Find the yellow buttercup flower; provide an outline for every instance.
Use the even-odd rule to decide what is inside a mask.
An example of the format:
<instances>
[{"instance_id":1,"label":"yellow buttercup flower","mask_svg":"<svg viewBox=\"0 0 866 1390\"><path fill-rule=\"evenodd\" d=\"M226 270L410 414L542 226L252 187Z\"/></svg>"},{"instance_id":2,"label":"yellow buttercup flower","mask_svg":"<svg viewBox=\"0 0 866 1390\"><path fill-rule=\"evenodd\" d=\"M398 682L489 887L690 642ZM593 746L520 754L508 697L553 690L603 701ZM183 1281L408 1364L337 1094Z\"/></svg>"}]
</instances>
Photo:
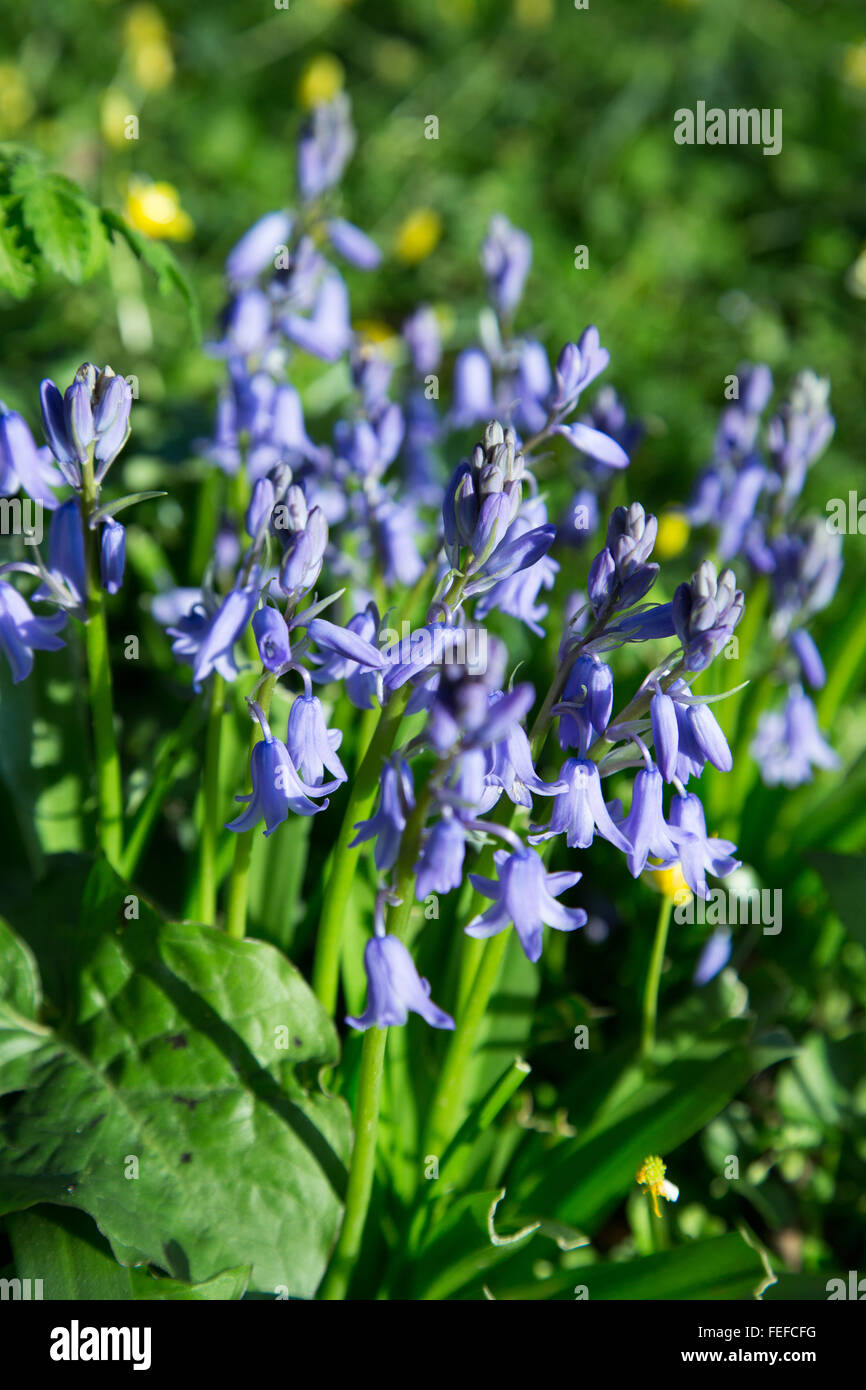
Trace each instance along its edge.
<instances>
[{"instance_id":1,"label":"yellow buttercup flower","mask_svg":"<svg viewBox=\"0 0 866 1390\"><path fill-rule=\"evenodd\" d=\"M647 1156L636 1173L636 1181L646 1189L646 1193L651 1198L655 1215L660 1218L658 1203L659 1196L670 1202L677 1202L679 1195L679 1189L665 1178L666 1166L660 1156Z\"/></svg>"},{"instance_id":2,"label":"yellow buttercup flower","mask_svg":"<svg viewBox=\"0 0 866 1390\"><path fill-rule=\"evenodd\" d=\"M125 26L125 40L133 74L138 85L145 91L159 91L169 85L174 75L174 61L170 45L170 37L162 16L156 7L148 4L133 6L127 18Z\"/></svg>"},{"instance_id":3,"label":"yellow buttercup flower","mask_svg":"<svg viewBox=\"0 0 866 1390\"><path fill-rule=\"evenodd\" d=\"M194 225L191 218L181 207L178 193L174 186L165 182L147 182L132 179L128 192L125 210L126 219L133 227L154 239L187 240L193 235Z\"/></svg>"},{"instance_id":4,"label":"yellow buttercup flower","mask_svg":"<svg viewBox=\"0 0 866 1390\"><path fill-rule=\"evenodd\" d=\"M380 347L386 344L394 343L398 338L393 328L383 321L377 320L358 320L355 325L355 330L362 341L362 346Z\"/></svg>"},{"instance_id":5,"label":"yellow buttercup flower","mask_svg":"<svg viewBox=\"0 0 866 1390\"><path fill-rule=\"evenodd\" d=\"M416 264L428 257L439 242L442 232L442 220L438 212L429 208L420 208L409 214L397 230L394 246L395 256L406 264Z\"/></svg>"},{"instance_id":6,"label":"yellow buttercup flower","mask_svg":"<svg viewBox=\"0 0 866 1390\"><path fill-rule=\"evenodd\" d=\"M646 869L646 876L654 885L660 893L678 905L682 904L685 900L683 894L690 895L691 891L683 875L681 864L677 863L668 868L660 869Z\"/></svg>"},{"instance_id":7,"label":"yellow buttercup flower","mask_svg":"<svg viewBox=\"0 0 866 1390\"><path fill-rule=\"evenodd\" d=\"M687 519L683 513L674 509L668 509L659 515L657 536L654 549L657 556L662 561L674 558L682 552L688 543L690 532L690 527Z\"/></svg>"},{"instance_id":8,"label":"yellow buttercup flower","mask_svg":"<svg viewBox=\"0 0 866 1390\"><path fill-rule=\"evenodd\" d=\"M297 95L300 105L307 110L330 101L343 89L345 77L344 69L338 58L331 54L321 54L313 58L305 67L298 84Z\"/></svg>"}]
</instances>

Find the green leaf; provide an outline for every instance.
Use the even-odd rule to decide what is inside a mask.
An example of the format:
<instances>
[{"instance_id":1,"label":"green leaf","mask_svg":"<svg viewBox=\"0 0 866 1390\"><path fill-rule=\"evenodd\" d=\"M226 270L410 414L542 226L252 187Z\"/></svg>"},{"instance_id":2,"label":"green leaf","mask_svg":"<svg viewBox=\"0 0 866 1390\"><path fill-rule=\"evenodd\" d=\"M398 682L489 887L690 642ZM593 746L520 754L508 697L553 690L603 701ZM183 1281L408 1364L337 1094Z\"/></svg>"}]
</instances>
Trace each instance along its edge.
<instances>
[{"instance_id":1,"label":"green leaf","mask_svg":"<svg viewBox=\"0 0 866 1390\"><path fill-rule=\"evenodd\" d=\"M171 251L160 242L151 240L128 224L120 215L108 209L102 209L101 215L103 224L113 239L122 238L139 261L146 265L156 275L158 292L164 296L177 292L183 299L196 337L200 336L198 305L191 285Z\"/></svg>"},{"instance_id":2,"label":"green leaf","mask_svg":"<svg viewBox=\"0 0 866 1390\"><path fill-rule=\"evenodd\" d=\"M241 1265L251 1265L254 1288L270 1292L283 1285L292 1296L311 1297L322 1275L340 1218L349 1140L348 1114L342 1100L303 1089L298 1065L334 1063L339 1051L334 1027L298 972L277 950L262 941L232 941L219 931L195 925L165 923L102 863L90 875L76 932L60 919L41 931L43 951L65 937L75 972L65 993L68 1017L53 1031L3 1005L0 1024L21 1050L11 1068L0 1066L0 1089L22 1091L9 1102L0 1123L0 1211L48 1200L90 1212L123 1264L153 1263L182 1281L199 1283ZM140 917L127 920L137 902Z\"/></svg>"},{"instance_id":3,"label":"green leaf","mask_svg":"<svg viewBox=\"0 0 866 1390\"><path fill-rule=\"evenodd\" d=\"M532 1136L515 1165L523 1176L517 1184L511 1175L509 1191L519 1200L521 1210L554 1217L582 1229L594 1230L634 1185L636 1171L646 1156L655 1152L665 1157L717 1115L757 1071L792 1054L794 1049L782 1037L753 1048L749 1041L749 1020L733 1019L704 1038L692 1037L688 1052L646 1077L637 1066L625 1070L592 1121L575 1137L550 1146L543 1136Z\"/></svg>"},{"instance_id":4,"label":"green leaf","mask_svg":"<svg viewBox=\"0 0 866 1390\"><path fill-rule=\"evenodd\" d=\"M13 168L10 181L12 192L20 198L22 220L31 233L42 255L53 269L74 283L81 283L97 271L105 258L106 238L98 210L72 181L57 173L46 173L36 164L21 162Z\"/></svg>"},{"instance_id":5,"label":"green leaf","mask_svg":"<svg viewBox=\"0 0 866 1390\"><path fill-rule=\"evenodd\" d=\"M688 1243L671 1250L627 1261L607 1261L579 1266L537 1283L510 1288L503 1280L491 1279L491 1292L498 1299L588 1299L590 1303L600 1300L721 1300L761 1298L776 1279L762 1248L743 1230Z\"/></svg>"},{"instance_id":6,"label":"green leaf","mask_svg":"<svg viewBox=\"0 0 866 1390\"><path fill-rule=\"evenodd\" d=\"M15 1260L15 1278L41 1281L41 1297L47 1301L70 1300L202 1301L211 1300L240 1300L246 1290L250 1273L248 1265L226 1270L199 1284L158 1277L147 1267L130 1269L118 1263L92 1220L82 1211L46 1206L8 1215L5 1220Z\"/></svg>"},{"instance_id":7,"label":"green leaf","mask_svg":"<svg viewBox=\"0 0 866 1390\"><path fill-rule=\"evenodd\" d=\"M36 275L34 268L20 244L18 235L14 226L8 219L5 207L0 203L0 285L17 299L27 298L35 283Z\"/></svg>"}]
</instances>

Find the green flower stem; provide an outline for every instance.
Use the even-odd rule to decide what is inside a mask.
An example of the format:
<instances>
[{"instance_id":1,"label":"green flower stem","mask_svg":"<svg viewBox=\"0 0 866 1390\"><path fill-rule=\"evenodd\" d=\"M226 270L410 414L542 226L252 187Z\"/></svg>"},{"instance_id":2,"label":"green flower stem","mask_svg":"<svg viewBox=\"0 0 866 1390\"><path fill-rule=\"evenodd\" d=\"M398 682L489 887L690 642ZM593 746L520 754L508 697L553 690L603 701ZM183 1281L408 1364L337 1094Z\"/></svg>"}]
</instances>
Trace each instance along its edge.
<instances>
[{"instance_id":1,"label":"green flower stem","mask_svg":"<svg viewBox=\"0 0 866 1390\"><path fill-rule=\"evenodd\" d=\"M380 1102L388 1031L374 1026L365 1033L361 1058L355 1116L355 1135L347 1189L345 1214L337 1246L319 1295L322 1300L339 1301L345 1298L352 1272L360 1250L374 1176Z\"/></svg>"},{"instance_id":2,"label":"green flower stem","mask_svg":"<svg viewBox=\"0 0 866 1390\"><path fill-rule=\"evenodd\" d=\"M355 1134L347 1188L345 1213L339 1239L320 1294L322 1300L339 1301L345 1298L356 1261L360 1252L374 1178L380 1108L388 1030L372 1027L366 1031L362 1048L355 1113ZM396 894L401 900L389 909L387 931L401 939L405 937L414 900L414 869L432 793L428 785L419 797L404 830L396 871Z\"/></svg>"},{"instance_id":3,"label":"green flower stem","mask_svg":"<svg viewBox=\"0 0 866 1390\"><path fill-rule=\"evenodd\" d=\"M237 834L232 869L229 883L226 922L227 936L240 940L245 936L248 904L249 873L255 829ZM269 715L271 702L277 679L276 674L268 674L258 691L258 702L266 719ZM262 733L257 722L251 734L249 749L251 754Z\"/></svg>"},{"instance_id":4,"label":"green flower stem","mask_svg":"<svg viewBox=\"0 0 866 1390\"><path fill-rule=\"evenodd\" d=\"M312 980L313 989L328 1014L333 1015L336 1009L339 980L342 930L361 847L348 847L355 836L355 824L369 815L378 787L382 763L392 749L410 692L408 683L393 695L383 709L374 733L353 784L331 859L319 923Z\"/></svg>"},{"instance_id":5,"label":"green flower stem","mask_svg":"<svg viewBox=\"0 0 866 1390\"><path fill-rule=\"evenodd\" d=\"M220 802L220 757L224 710L225 684L221 676L215 671L213 675L206 737L199 867L198 898L198 920L207 925L214 925L216 917L217 884L216 863L217 844L222 823L222 808Z\"/></svg>"},{"instance_id":6,"label":"green flower stem","mask_svg":"<svg viewBox=\"0 0 866 1390\"><path fill-rule=\"evenodd\" d=\"M82 467L82 519L85 543L85 559L87 580L85 638L90 703L91 707L97 793L99 843L109 863L119 871L123 846L123 802L121 769L115 734L109 643L99 568L99 541L97 531L90 527L90 517L98 502L98 486L94 480L93 451L91 447L88 459Z\"/></svg>"},{"instance_id":7,"label":"green flower stem","mask_svg":"<svg viewBox=\"0 0 866 1390\"><path fill-rule=\"evenodd\" d=\"M456 1131L461 1120L469 1066L472 1060L477 1034L496 986L509 939L509 931L505 930L487 940L476 974L463 1011L458 1017L456 1029L452 1035L431 1108L423 1148L425 1154L442 1155Z\"/></svg>"},{"instance_id":8,"label":"green flower stem","mask_svg":"<svg viewBox=\"0 0 866 1390\"><path fill-rule=\"evenodd\" d=\"M641 1043L641 1059L645 1066L650 1059L655 1043L659 988L673 904L672 898L665 894L661 899L657 920L655 935L644 992L643 1001Z\"/></svg>"}]
</instances>

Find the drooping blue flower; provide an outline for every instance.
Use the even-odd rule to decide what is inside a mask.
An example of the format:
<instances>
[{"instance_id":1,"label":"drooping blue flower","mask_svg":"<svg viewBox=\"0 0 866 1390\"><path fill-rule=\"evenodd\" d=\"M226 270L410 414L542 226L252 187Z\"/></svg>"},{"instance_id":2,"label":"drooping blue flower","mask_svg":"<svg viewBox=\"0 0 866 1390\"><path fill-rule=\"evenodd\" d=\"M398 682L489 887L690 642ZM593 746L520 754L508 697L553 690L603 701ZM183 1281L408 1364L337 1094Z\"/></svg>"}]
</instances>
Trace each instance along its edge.
<instances>
[{"instance_id":1,"label":"drooping blue flower","mask_svg":"<svg viewBox=\"0 0 866 1390\"><path fill-rule=\"evenodd\" d=\"M186 616L167 629L168 635L174 638L171 651L180 660L193 666L193 687L197 690L214 669L227 681L233 681L239 672L232 651L250 620L258 600L258 574L247 585L237 586L220 602L206 593L203 602L194 604Z\"/></svg>"},{"instance_id":2,"label":"drooping blue flower","mask_svg":"<svg viewBox=\"0 0 866 1390\"><path fill-rule=\"evenodd\" d=\"M372 270L378 267L382 260L382 253L374 241L357 227L344 219L332 217L326 224L327 234L335 250L355 267L364 270Z\"/></svg>"},{"instance_id":3,"label":"drooping blue flower","mask_svg":"<svg viewBox=\"0 0 866 1390\"><path fill-rule=\"evenodd\" d=\"M338 729L328 730L323 708L318 697L311 695L301 695L296 698L292 704L288 719L287 746L292 761L303 779L315 786L323 783L325 767L337 781L347 781L347 774L336 752L342 741L342 732Z\"/></svg>"},{"instance_id":4,"label":"drooping blue flower","mask_svg":"<svg viewBox=\"0 0 866 1390\"><path fill-rule=\"evenodd\" d=\"M33 666L33 652L37 650L54 651L62 648L66 645L57 635L67 621L67 613L60 611L46 617L35 616L28 603L15 588L4 580L0 580L0 646L10 665L13 683L19 683L29 675Z\"/></svg>"},{"instance_id":5,"label":"drooping blue flower","mask_svg":"<svg viewBox=\"0 0 866 1390\"><path fill-rule=\"evenodd\" d=\"M671 833L677 844L683 876L694 893L705 900L709 895L706 880L707 872L721 879L738 868L740 862L733 857L736 847L733 842L708 835L703 807L699 797L693 794L675 796L672 801L669 815Z\"/></svg>"},{"instance_id":6,"label":"drooping blue flower","mask_svg":"<svg viewBox=\"0 0 866 1390\"><path fill-rule=\"evenodd\" d=\"M403 324L403 336L407 345L415 372L422 376L435 372L441 359L441 335L437 318L433 309L428 305L420 305Z\"/></svg>"},{"instance_id":7,"label":"drooping blue flower","mask_svg":"<svg viewBox=\"0 0 866 1390\"><path fill-rule=\"evenodd\" d=\"M533 795L554 796L565 789L565 783L560 779L552 783L546 783L537 774L533 763L529 740L525 731L519 723L513 722L504 737L500 737L491 746L491 766L485 777L485 784L488 788L504 790L508 798L515 804L531 808ZM491 704L496 706L492 697Z\"/></svg>"},{"instance_id":8,"label":"drooping blue flower","mask_svg":"<svg viewBox=\"0 0 866 1390\"><path fill-rule=\"evenodd\" d=\"M381 775L378 807L374 815L356 824L357 833L349 847L354 847L371 839L375 839L374 858L377 869L383 873L394 866L397 857L408 814L414 806L414 794L412 774L409 764L405 760L397 759L385 762Z\"/></svg>"},{"instance_id":9,"label":"drooping blue flower","mask_svg":"<svg viewBox=\"0 0 866 1390\"><path fill-rule=\"evenodd\" d=\"M371 508L370 517L373 537L386 585L399 584L408 587L412 587L424 572L424 562L418 550L417 538L420 533L420 529L414 508L410 502L383 493Z\"/></svg>"},{"instance_id":10,"label":"drooping blue flower","mask_svg":"<svg viewBox=\"0 0 866 1390\"><path fill-rule=\"evenodd\" d=\"M112 518L106 518L100 539L100 575L102 587L110 594L116 594L122 586L125 567L126 531L124 526Z\"/></svg>"},{"instance_id":11,"label":"drooping blue flower","mask_svg":"<svg viewBox=\"0 0 866 1390\"><path fill-rule=\"evenodd\" d=\"M441 817L426 834L419 859L415 867L416 877L416 897L420 902L431 894L446 894L462 883L466 833L460 819L446 806Z\"/></svg>"},{"instance_id":12,"label":"drooping blue flower","mask_svg":"<svg viewBox=\"0 0 866 1390\"><path fill-rule=\"evenodd\" d=\"M287 819L289 811L299 815L313 815L329 806L328 799L318 802L311 799L333 791L341 784L337 781L315 786L307 785L300 777L285 744L272 735L268 722L258 705L251 701L252 711L262 730L263 738L253 746L250 763L252 790L250 794L237 796L235 800L249 803L241 815L226 825L227 829L240 833L253 829L263 818L265 822L264 835L268 836Z\"/></svg>"},{"instance_id":13,"label":"drooping blue flower","mask_svg":"<svg viewBox=\"0 0 866 1390\"><path fill-rule=\"evenodd\" d=\"M568 848L587 848L591 845L596 831L625 854L630 850L629 841L613 821L604 799L598 767L592 760L568 758L563 765L559 779L567 788L555 796L549 827L529 837L530 843L534 844L564 833Z\"/></svg>"},{"instance_id":14,"label":"drooping blue flower","mask_svg":"<svg viewBox=\"0 0 866 1390\"><path fill-rule=\"evenodd\" d=\"M762 778L767 785L797 786L812 780L814 766L826 770L836 770L840 765L840 759L824 738L819 729L814 705L800 687L791 689L783 711L767 711L761 716L751 748L752 755L760 765Z\"/></svg>"},{"instance_id":15,"label":"drooping blue flower","mask_svg":"<svg viewBox=\"0 0 866 1390\"><path fill-rule=\"evenodd\" d=\"M510 315L520 301L526 276L532 260L532 244L528 235L512 225L503 214L494 214L490 220L487 235L481 249L481 263L488 282L488 292L493 303L501 314Z\"/></svg>"},{"instance_id":16,"label":"drooping blue flower","mask_svg":"<svg viewBox=\"0 0 866 1390\"><path fill-rule=\"evenodd\" d=\"M820 653L810 633L805 629L797 629L790 634L790 644L798 662L804 678L809 686L814 689L822 689L826 681L826 673Z\"/></svg>"},{"instance_id":17,"label":"drooping blue flower","mask_svg":"<svg viewBox=\"0 0 866 1390\"><path fill-rule=\"evenodd\" d=\"M6 410L0 401L0 496L13 496L20 487L35 501L39 503L47 510L55 510L59 504L52 489L63 486L65 479L52 465L50 450L37 448L30 430L22 416Z\"/></svg>"},{"instance_id":18,"label":"drooping blue flower","mask_svg":"<svg viewBox=\"0 0 866 1390\"><path fill-rule=\"evenodd\" d=\"M279 251L288 242L292 228L292 219L286 211L273 211L262 216L253 224L230 251L225 266L227 278L240 286L252 282L267 268L274 265Z\"/></svg>"},{"instance_id":19,"label":"drooping blue flower","mask_svg":"<svg viewBox=\"0 0 866 1390\"><path fill-rule=\"evenodd\" d=\"M629 870L635 879L643 872L651 855L668 865L679 857L678 844L665 820L663 812L663 779L657 767L639 769L634 780L631 809L619 827L631 846L626 858Z\"/></svg>"},{"instance_id":20,"label":"drooping blue flower","mask_svg":"<svg viewBox=\"0 0 866 1390\"><path fill-rule=\"evenodd\" d=\"M367 1007L360 1017L347 1016L346 1021L353 1028L364 1030L372 1026L383 1027L405 1025L410 1011L418 1014L432 1027L450 1029L455 1027L454 1020L431 1000L429 982L419 976L406 946L394 935L375 935L367 944L365 951L365 967L368 983Z\"/></svg>"},{"instance_id":21,"label":"drooping blue flower","mask_svg":"<svg viewBox=\"0 0 866 1390\"><path fill-rule=\"evenodd\" d=\"M473 920L465 929L468 935L478 938L486 938L497 934L513 923L527 958L534 964L541 957L544 924L562 931L572 931L586 924L587 917L583 909L568 909L555 900L583 876L576 872L547 873L539 855L532 849L524 848L509 852L502 850L495 852L494 859L497 868L497 879L493 880L476 874L469 875L473 885L483 896L493 899L493 905Z\"/></svg>"},{"instance_id":22,"label":"drooping blue flower","mask_svg":"<svg viewBox=\"0 0 866 1390\"><path fill-rule=\"evenodd\" d=\"M308 318L294 312L281 319L282 330L291 341L313 355L330 362L338 360L351 345L352 335L347 287L339 275L332 273L325 277L318 290L312 312Z\"/></svg>"},{"instance_id":23,"label":"drooping blue flower","mask_svg":"<svg viewBox=\"0 0 866 1390\"><path fill-rule=\"evenodd\" d=\"M451 419L455 428L464 428L491 417L497 412L493 393L492 372L488 358L481 349L469 348L458 354L454 367L453 393Z\"/></svg>"}]
</instances>

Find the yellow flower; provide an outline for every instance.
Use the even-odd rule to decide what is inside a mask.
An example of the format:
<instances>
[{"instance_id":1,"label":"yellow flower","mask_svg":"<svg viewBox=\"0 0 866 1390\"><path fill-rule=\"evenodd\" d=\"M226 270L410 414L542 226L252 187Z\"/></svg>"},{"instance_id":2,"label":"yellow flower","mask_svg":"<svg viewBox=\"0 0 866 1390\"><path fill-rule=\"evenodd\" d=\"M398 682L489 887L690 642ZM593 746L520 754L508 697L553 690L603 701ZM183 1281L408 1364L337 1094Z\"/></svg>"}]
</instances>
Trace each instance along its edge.
<instances>
[{"instance_id":1,"label":"yellow flower","mask_svg":"<svg viewBox=\"0 0 866 1390\"><path fill-rule=\"evenodd\" d=\"M103 137L109 145L115 148L123 148L127 143L127 119L135 114L133 101L122 91L110 86L103 95L100 113L100 120Z\"/></svg>"},{"instance_id":2,"label":"yellow flower","mask_svg":"<svg viewBox=\"0 0 866 1390\"><path fill-rule=\"evenodd\" d=\"M170 45L170 37L161 13L154 6L147 4L133 6L127 18L125 26L125 38L133 74L139 86L146 91L158 91L169 85L174 75L174 61Z\"/></svg>"},{"instance_id":3,"label":"yellow flower","mask_svg":"<svg viewBox=\"0 0 866 1390\"><path fill-rule=\"evenodd\" d=\"M654 885L660 893L678 905L682 905L691 894L691 890L685 880L681 866L678 862L669 868L661 869L646 869L646 876Z\"/></svg>"},{"instance_id":4,"label":"yellow flower","mask_svg":"<svg viewBox=\"0 0 866 1390\"><path fill-rule=\"evenodd\" d=\"M429 208L418 208L408 215L397 230L394 247L396 257L407 265L416 264L428 257L439 242L442 232L442 220L438 212Z\"/></svg>"},{"instance_id":5,"label":"yellow flower","mask_svg":"<svg viewBox=\"0 0 866 1390\"><path fill-rule=\"evenodd\" d=\"M669 509L662 512L659 518L655 550L658 557L662 561L674 558L684 550L688 542L690 534L689 524L683 513L674 509Z\"/></svg>"},{"instance_id":6,"label":"yellow flower","mask_svg":"<svg viewBox=\"0 0 866 1390\"><path fill-rule=\"evenodd\" d=\"M387 344L394 344L397 340L397 336L392 328L384 322L379 320L360 320L355 323L355 329L362 341L362 348L370 346L375 347L380 347Z\"/></svg>"},{"instance_id":7,"label":"yellow flower","mask_svg":"<svg viewBox=\"0 0 866 1390\"><path fill-rule=\"evenodd\" d=\"M1 63L0 68L0 129L8 132L18 129L28 121L34 110L34 102L24 74L13 63Z\"/></svg>"},{"instance_id":8,"label":"yellow flower","mask_svg":"<svg viewBox=\"0 0 866 1390\"><path fill-rule=\"evenodd\" d=\"M307 110L332 100L343 89L345 74L342 64L336 56L329 54L321 54L311 59L304 69L297 87L297 95L300 105Z\"/></svg>"},{"instance_id":9,"label":"yellow flower","mask_svg":"<svg viewBox=\"0 0 866 1390\"><path fill-rule=\"evenodd\" d=\"M845 81L852 86L862 90L866 90L866 40L856 44L849 45L845 50L843 60L843 74Z\"/></svg>"},{"instance_id":10,"label":"yellow flower","mask_svg":"<svg viewBox=\"0 0 866 1390\"><path fill-rule=\"evenodd\" d=\"M125 210L125 217L133 227L154 239L188 240L192 235L194 228L191 218L181 207L178 193L174 186L165 182L146 182L139 180L131 180Z\"/></svg>"},{"instance_id":11,"label":"yellow flower","mask_svg":"<svg viewBox=\"0 0 866 1390\"><path fill-rule=\"evenodd\" d=\"M666 1166L660 1156L647 1156L636 1173L636 1181L646 1188L647 1195L651 1197L654 1211L657 1218L661 1215L658 1205L659 1195L669 1202L677 1202L679 1195L679 1189L672 1183L666 1180Z\"/></svg>"}]
</instances>

